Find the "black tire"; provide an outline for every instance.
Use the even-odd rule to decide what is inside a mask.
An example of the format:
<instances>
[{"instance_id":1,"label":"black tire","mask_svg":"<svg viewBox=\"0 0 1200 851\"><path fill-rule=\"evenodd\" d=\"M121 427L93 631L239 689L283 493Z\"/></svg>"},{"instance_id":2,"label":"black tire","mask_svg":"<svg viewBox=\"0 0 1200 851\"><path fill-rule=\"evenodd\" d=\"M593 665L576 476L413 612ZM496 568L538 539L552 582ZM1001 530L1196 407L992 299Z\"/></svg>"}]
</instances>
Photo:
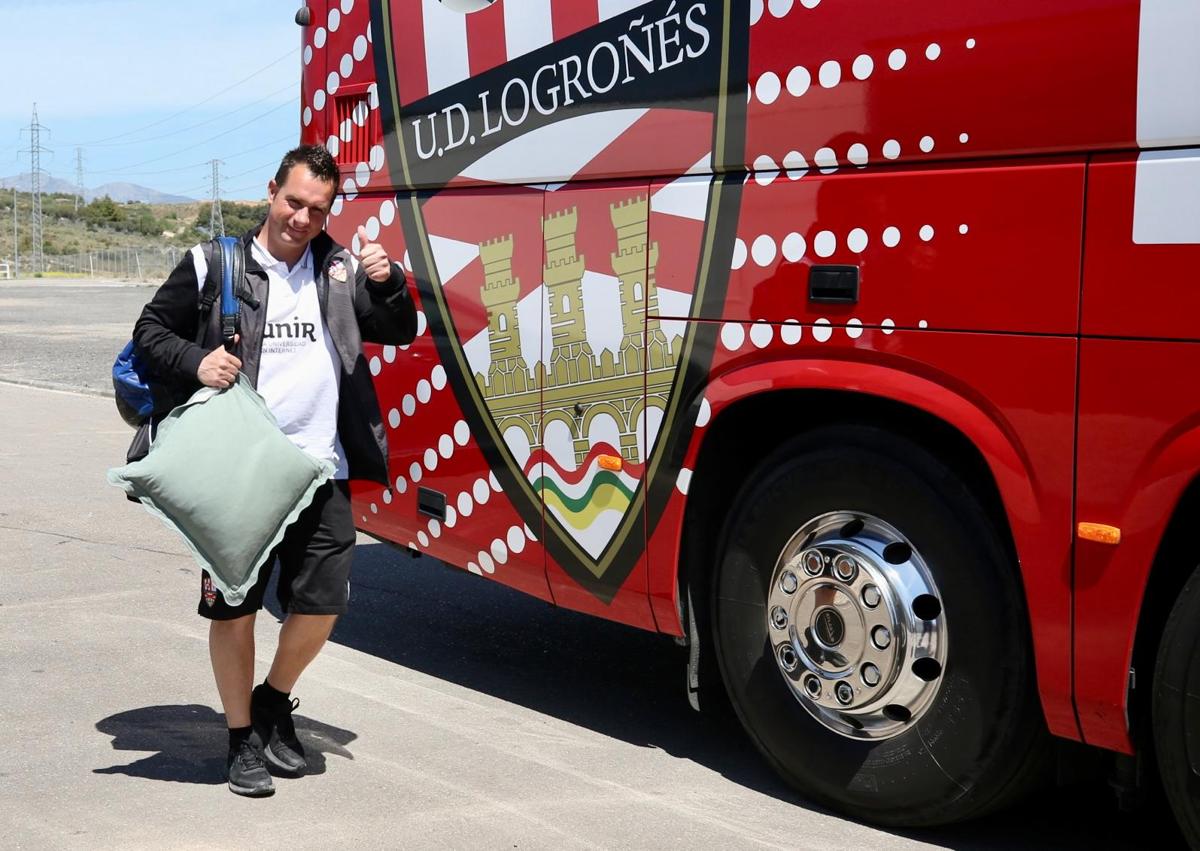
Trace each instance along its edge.
<instances>
[{"instance_id":1,"label":"black tire","mask_svg":"<svg viewBox=\"0 0 1200 851\"><path fill-rule=\"evenodd\" d=\"M936 825L976 817L1012 801L1041 776L1049 762L1048 738L1038 700L1025 608L1017 568L978 502L959 478L921 447L872 426L844 425L817 429L787 443L757 468L743 487L723 533L713 585L713 633L719 665L734 708L754 743L778 772L801 793L855 818L890 826ZM772 653L766 621L767 588L778 556L789 539L809 518L841 510L869 513L899 529L922 555L941 594L947 624L948 654L935 699L908 729L888 739L867 741L843 737L815 719L788 688Z\"/></svg>"},{"instance_id":2,"label":"black tire","mask_svg":"<svg viewBox=\"0 0 1200 851\"><path fill-rule=\"evenodd\" d=\"M1178 825L1190 847L1200 849L1200 567L1191 576L1174 604L1163 633L1157 656L1153 688L1152 719L1153 735L1161 780Z\"/></svg>"}]
</instances>

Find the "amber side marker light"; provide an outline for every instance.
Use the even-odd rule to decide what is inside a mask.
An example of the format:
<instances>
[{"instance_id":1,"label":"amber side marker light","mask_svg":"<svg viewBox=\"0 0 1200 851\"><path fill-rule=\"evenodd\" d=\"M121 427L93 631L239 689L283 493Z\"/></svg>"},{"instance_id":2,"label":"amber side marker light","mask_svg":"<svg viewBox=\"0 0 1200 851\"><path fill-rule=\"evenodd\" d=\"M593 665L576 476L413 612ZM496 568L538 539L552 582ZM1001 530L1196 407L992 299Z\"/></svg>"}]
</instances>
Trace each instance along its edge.
<instances>
[{"instance_id":1,"label":"amber side marker light","mask_svg":"<svg viewBox=\"0 0 1200 851\"><path fill-rule=\"evenodd\" d=\"M599 467L606 470L615 471L620 471L624 462L620 456L604 455L599 455L597 459Z\"/></svg>"},{"instance_id":2,"label":"amber side marker light","mask_svg":"<svg viewBox=\"0 0 1200 851\"><path fill-rule=\"evenodd\" d=\"M1077 534L1080 539L1108 545L1115 545L1121 543L1121 530L1113 526L1095 523L1079 522L1077 529Z\"/></svg>"}]
</instances>

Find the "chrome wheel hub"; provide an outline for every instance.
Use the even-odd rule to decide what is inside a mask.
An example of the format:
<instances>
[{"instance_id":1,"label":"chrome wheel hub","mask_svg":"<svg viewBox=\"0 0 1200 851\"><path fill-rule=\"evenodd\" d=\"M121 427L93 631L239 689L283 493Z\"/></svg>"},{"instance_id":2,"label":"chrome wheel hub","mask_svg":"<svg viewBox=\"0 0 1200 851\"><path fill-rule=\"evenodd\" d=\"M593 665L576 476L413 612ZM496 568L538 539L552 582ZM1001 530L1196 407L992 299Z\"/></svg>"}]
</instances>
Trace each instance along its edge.
<instances>
[{"instance_id":1,"label":"chrome wheel hub","mask_svg":"<svg viewBox=\"0 0 1200 851\"><path fill-rule=\"evenodd\" d=\"M922 557L899 531L877 517L853 512L831 512L806 522L785 545L774 567L767 600L767 628L777 666L795 697L819 722L834 732L854 739L884 739L902 732L925 713L939 689L947 651L946 619L938 590Z\"/></svg>"}]
</instances>

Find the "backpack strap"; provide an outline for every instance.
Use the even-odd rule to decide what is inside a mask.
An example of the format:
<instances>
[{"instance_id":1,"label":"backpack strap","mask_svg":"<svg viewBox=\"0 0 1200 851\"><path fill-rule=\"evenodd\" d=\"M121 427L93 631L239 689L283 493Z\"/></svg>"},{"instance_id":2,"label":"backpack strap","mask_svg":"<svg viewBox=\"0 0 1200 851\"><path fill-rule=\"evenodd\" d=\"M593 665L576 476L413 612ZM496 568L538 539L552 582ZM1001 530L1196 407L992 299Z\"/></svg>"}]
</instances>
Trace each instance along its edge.
<instances>
[{"instance_id":1,"label":"backpack strap","mask_svg":"<svg viewBox=\"0 0 1200 851\"><path fill-rule=\"evenodd\" d=\"M222 337L226 349L232 352L234 345L234 336L239 333L240 321L240 306L235 291L235 285L239 291L244 288L244 256L240 240L233 237L220 237L216 241L219 252L214 252L214 258L219 253L221 290L221 329Z\"/></svg>"},{"instance_id":2,"label":"backpack strap","mask_svg":"<svg viewBox=\"0 0 1200 851\"><path fill-rule=\"evenodd\" d=\"M204 328L220 290L220 279L215 273L213 257L218 255L216 239L201 247L205 257L207 272L201 289L199 301L199 323L202 338Z\"/></svg>"}]
</instances>

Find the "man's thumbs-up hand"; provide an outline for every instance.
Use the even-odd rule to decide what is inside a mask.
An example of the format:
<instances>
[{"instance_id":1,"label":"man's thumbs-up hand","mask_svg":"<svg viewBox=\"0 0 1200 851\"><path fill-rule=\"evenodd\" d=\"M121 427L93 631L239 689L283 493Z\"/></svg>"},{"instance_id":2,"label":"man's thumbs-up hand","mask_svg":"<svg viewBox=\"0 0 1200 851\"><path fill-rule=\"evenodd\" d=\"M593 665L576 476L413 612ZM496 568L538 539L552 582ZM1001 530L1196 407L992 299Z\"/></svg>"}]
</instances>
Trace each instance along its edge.
<instances>
[{"instance_id":1,"label":"man's thumbs-up hand","mask_svg":"<svg viewBox=\"0 0 1200 851\"><path fill-rule=\"evenodd\" d=\"M379 244L370 241L365 227L360 225L357 229L357 235L360 249L359 254L360 261L366 273L371 280L382 283L389 279L391 272L391 263L384 248Z\"/></svg>"}]
</instances>

